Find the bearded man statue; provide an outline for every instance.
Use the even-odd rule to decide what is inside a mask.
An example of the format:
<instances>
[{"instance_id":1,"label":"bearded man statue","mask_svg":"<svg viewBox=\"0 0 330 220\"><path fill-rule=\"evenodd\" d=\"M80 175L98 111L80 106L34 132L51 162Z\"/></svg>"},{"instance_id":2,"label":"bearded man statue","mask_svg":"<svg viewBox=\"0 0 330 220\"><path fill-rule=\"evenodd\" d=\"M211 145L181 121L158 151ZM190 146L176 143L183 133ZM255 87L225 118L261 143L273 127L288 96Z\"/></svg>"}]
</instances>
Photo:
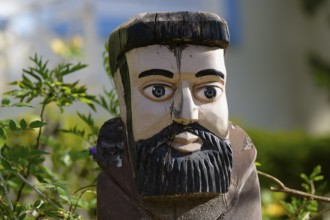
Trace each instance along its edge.
<instances>
[{"instance_id":1,"label":"bearded man statue","mask_svg":"<svg viewBox=\"0 0 330 220\"><path fill-rule=\"evenodd\" d=\"M101 129L97 145L96 159L102 170L98 178L97 195L97 211L99 219L210 219L255 220L261 219L260 194L258 179L255 166L256 150L250 139L242 129L229 122L226 90L227 72L225 66L224 56L229 44L229 36L227 24L224 19L212 13L194 12L171 12L169 13L146 13L137 15L118 27L111 33L109 41L109 52L110 66L118 93L121 116L106 122Z\"/></svg>"}]
</instances>

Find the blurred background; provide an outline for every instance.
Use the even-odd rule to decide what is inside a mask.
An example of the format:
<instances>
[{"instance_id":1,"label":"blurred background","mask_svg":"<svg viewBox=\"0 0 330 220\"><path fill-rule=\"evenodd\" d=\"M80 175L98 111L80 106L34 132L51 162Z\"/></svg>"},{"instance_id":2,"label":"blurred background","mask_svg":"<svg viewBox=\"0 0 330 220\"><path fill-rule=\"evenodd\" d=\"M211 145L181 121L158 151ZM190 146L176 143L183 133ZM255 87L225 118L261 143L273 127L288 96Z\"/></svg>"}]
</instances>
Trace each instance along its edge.
<instances>
[{"instance_id":1,"label":"blurred background","mask_svg":"<svg viewBox=\"0 0 330 220\"><path fill-rule=\"evenodd\" d=\"M215 12L227 20L230 28L231 45L226 55L226 61L228 76L227 92L231 119L247 130L258 149L258 161L262 164L260 169L271 173L280 178L291 187L300 187L299 173L310 172L314 166L321 164L325 175L330 179L330 21L330 0L294 0L290 1L280 0L265 1L259 0L244 1L240 0L170 0L164 1L152 0L0 0L0 95L10 89L8 83L21 77L22 69L31 64L28 58L36 53L42 56L54 65L64 61L80 61L89 65L71 80L79 79L81 83L87 85L90 93L95 94L102 92L102 88L112 86L103 68L102 52L109 35L115 27L135 14L143 12L191 10ZM272 205L276 199L265 193L265 201ZM281 216L281 207L278 211ZM0 116L5 113L0 111Z\"/></svg>"}]
</instances>

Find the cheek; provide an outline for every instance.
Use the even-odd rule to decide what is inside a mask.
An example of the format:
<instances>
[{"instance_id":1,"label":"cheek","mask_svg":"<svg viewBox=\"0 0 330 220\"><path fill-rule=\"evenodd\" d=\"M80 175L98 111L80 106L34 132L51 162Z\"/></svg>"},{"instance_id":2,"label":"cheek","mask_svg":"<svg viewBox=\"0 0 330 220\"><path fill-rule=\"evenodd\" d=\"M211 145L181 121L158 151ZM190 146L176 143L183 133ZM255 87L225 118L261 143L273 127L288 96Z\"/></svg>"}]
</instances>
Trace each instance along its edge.
<instances>
[{"instance_id":1,"label":"cheek","mask_svg":"<svg viewBox=\"0 0 330 220\"><path fill-rule=\"evenodd\" d=\"M149 138L158 133L167 126L171 124L171 109L170 111L171 101L161 102L154 102L146 98L138 91L133 91L132 102L132 121L134 141L137 141Z\"/></svg>"},{"instance_id":2,"label":"cheek","mask_svg":"<svg viewBox=\"0 0 330 220\"><path fill-rule=\"evenodd\" d=\"M228 138L228 123L229 125L228 116L228 109L226 100L225 99L215 103L212 103L200 106L199 111L199 124L206 128L221 138L224 139Z\"/></svg>"}]
</instances>

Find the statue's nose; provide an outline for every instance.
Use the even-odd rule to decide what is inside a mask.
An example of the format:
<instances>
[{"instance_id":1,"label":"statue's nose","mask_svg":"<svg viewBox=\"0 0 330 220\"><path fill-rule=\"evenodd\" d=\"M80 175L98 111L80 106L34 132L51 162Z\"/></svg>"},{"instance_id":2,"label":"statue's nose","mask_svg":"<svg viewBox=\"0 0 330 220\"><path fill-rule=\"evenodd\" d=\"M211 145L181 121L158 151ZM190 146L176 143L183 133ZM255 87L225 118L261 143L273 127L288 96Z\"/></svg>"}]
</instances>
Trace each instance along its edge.
<instances>
[{"instance_id":1,"label":"statue's nose","mask_svg":"<svg viewBox=\"0 0 330 220\"><path fill-rule=\"evenodd\" d=\"M172 114L172 119L177 122L185 125L190 124L197 121L198 119L198 107L195 105L193 95L188 82L182 81L177 88L174 96L174 100Z\"/></svg>"}]
</instances>

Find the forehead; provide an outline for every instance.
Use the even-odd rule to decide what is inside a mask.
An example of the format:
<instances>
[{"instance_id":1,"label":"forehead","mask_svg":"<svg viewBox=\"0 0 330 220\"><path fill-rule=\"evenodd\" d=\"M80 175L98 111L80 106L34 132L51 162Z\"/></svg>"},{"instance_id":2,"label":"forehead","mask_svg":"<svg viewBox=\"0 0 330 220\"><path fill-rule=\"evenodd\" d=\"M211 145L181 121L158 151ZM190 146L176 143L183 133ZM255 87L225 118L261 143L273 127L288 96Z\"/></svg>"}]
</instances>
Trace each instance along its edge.
<instances>
[{"instance_id":1,"label":"forehead","mask_svg":"<svg viewBox=\"0 0 330 220\"><path fill-rule=\"evenodd\" d=\"M161 45L152 45L149 46L137 48L131 50L126 53L126 57L130 73L134 75L138 74L146 70L153 69L162 69L167 70L175 74L178 73L196 73L201 70L208 69L215 69L225 73L224 56L224 50L220 48L216 47L211 47L195 45L188 45L180 49L178 48L173 49L167 46Z\"/></svg>"}]
</instances>

